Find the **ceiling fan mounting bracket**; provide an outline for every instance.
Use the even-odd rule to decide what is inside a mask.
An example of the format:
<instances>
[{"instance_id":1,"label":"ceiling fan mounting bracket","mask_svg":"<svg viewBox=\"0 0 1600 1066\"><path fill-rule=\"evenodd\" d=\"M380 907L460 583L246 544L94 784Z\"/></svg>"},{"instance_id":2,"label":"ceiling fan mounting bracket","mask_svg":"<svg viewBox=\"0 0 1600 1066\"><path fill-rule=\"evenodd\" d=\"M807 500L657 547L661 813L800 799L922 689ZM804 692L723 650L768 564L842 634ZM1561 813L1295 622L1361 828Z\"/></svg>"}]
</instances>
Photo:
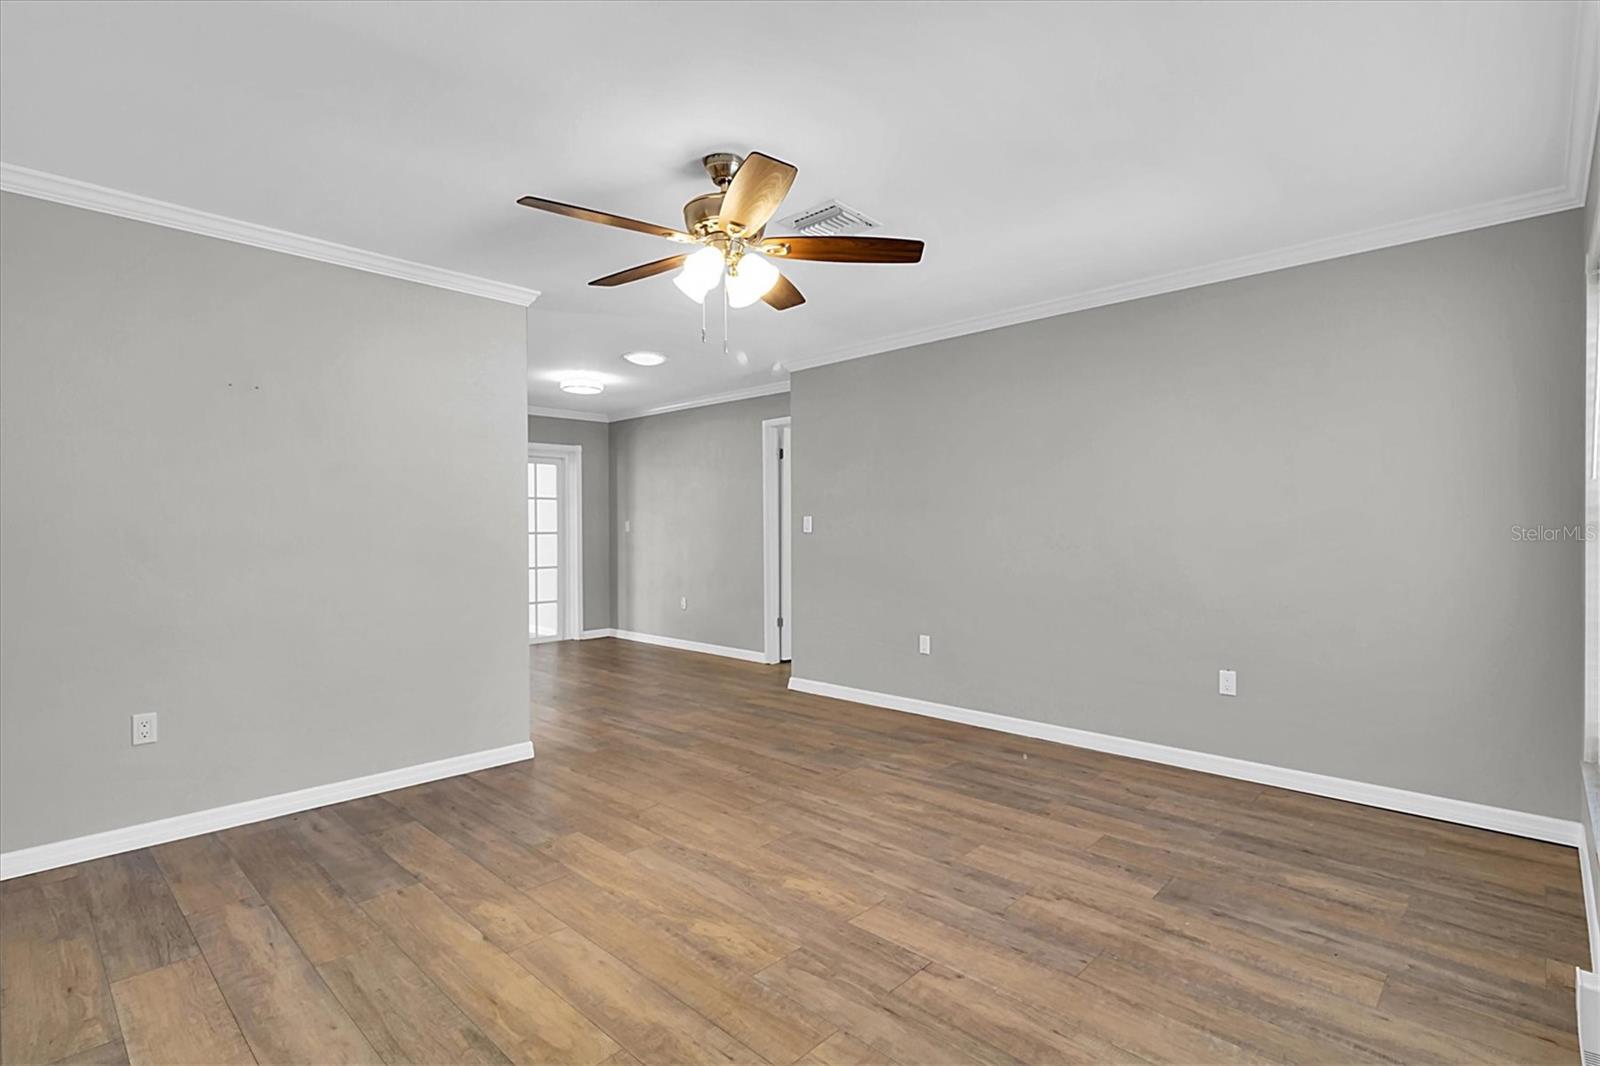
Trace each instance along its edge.
<instances>
[{"instance_id":1,"label":"ceiling fan mounting bracket","mask_svg":"<svg viewBox=\"0 0 1600 1066\"><path fill-rule=\"evenodd\" d=\"M745 159L741 155L729 152L715 152L702 157L701 163L711 180L722 190L726 190Z\"/></svg>"}]
</instances>

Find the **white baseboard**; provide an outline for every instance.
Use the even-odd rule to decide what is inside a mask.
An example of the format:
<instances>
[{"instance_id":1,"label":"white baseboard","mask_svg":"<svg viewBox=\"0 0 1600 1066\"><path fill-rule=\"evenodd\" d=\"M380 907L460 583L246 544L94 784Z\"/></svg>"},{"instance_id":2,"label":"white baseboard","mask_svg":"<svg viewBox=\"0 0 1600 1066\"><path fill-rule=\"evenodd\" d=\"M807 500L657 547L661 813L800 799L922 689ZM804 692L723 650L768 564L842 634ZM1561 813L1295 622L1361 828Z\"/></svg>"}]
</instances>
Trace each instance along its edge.
<instances>
[{"instance_id":1,"label":"white baseboard","mask_svg":"<svg viewBox=\"0 0 1600 1066\"><path fill-rule=\"evenodd\" d=\"M791 676L790 689L1153 762L1539 840L1576 847L1581 843L1582 828L1579 822L1481 804L1137 740Z\"/></svg>"},{"instance_id":2,"label":"white baseboard","mask_svg":"<svg viewBox=\"0 0 1600 1066\"><path fill-rule=\"evenodd\" d=\"M764 652L730 647L620 629L612 629L605 634L619 639L699 653L731 658L749 662L766 663Z\"/></svg>"},{"instance_id":3,"label":"white baseboard","mask_svg":"<svg viewBox=\"0 0 1600 1066\"><path fill-rule=\"evenodd\" d=\"M610 638L616 636L616 630L611 628L603 628L599 629L584 630L579 638L584 640L602 638Z\"/></svg>"},{"instance_id":4,"label":"white baseboard","mask_svg":"<svg viewBox=\"0 0 1600 1066\"><path fill-rule=\"evenodd\" d=\"M204 810L51 843L0 853L0 876L2 880L194 836L457 775L533 758L534 752L531 741L523 742Z\"/></svg>"}]
</instances>

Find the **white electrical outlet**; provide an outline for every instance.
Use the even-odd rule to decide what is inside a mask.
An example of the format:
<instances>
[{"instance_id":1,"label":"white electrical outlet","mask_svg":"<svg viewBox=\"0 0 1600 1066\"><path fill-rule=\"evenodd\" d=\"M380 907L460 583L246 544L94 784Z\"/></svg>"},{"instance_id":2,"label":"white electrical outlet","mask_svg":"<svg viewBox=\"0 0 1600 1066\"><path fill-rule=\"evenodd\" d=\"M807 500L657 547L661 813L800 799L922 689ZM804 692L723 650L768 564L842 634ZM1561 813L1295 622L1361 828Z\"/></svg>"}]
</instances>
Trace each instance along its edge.
<instances>
[{"instance_id":1,"label":"white electrical outlet","mask_svg":"<svg viewBox=\"0 0 1600 1066\"><path fill-rule=\"evenodd\" d=\"M809 535L813 530L812 515L804 515L802 521L802 532Z\"/></svg>"},{"instance_id":2,"label":"white electrical outlet","mask_svg":"<svg viewBox=\"0 0 1600 1066\"><path fill-rule=\"evenodd\" d=\"M158 741L157 714L153 713L137 714L132 716L132 745L138 745L154 743Z\"/></svg>"},{"instance_id":3,"label":"white electrical outlet","mask_svg":"<svg viewBox=\"0 0 1600 1066\"><path fill-rule=\"evenodd\" d=\"M931 635L921 634L918 639L918 650L920 654L927 655L931 654Z\"/></svg>"},{"instance_id":4,"label":"white electrical outlet","mask_svg":"<svg viewBox=\"0 0 1600 1066\"><path fill-rule=\"evenodd\" d=\"M680 610L687 610L687 597L680 597Z\"/></svg>"},{"instance_id":5,"label":"white electrical outlet","mask_svg":"<svg viewBox=\"0 0 1600 1066\"><path fill-rule=\"evenodd\" d=\"M624 533L631 533L631 520L624 520Z\"/></svg>"},{"instance_id":6,"label":"white electrical outlet","mask_svg":"<svg viewBox=\"0 0 1600 1066\"><path fill-rule=\"evenodd\" d=\"M1236 671L1222 668L1219 672L1218 690L1220 695L1237 696L1237 682Z\"/></svg>"}]
</instances>

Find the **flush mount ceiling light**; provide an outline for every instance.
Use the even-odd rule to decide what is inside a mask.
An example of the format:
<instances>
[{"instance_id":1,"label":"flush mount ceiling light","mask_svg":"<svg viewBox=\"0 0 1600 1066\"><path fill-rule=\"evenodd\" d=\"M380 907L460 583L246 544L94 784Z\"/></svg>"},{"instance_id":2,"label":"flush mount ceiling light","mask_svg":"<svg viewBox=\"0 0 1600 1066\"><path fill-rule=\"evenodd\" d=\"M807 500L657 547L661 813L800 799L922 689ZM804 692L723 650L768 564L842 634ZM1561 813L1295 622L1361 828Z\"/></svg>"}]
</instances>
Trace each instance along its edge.
<instances>
[{"instance_id":1,"label":"flush mount ceiling light","mask_svg":"<svg viewBox=\"0 0 1600 1066\"><path fill-rule=\"evenodd\" d=\"M622 358L635 365L649 367L661 365L666 361L666 357L660 353L649 351L636 351L625 354Z\"/></svg>"},{"instance_id":2,"label":"flush mount ceiling light","mask_svg":"<svg viewBox=\"0 0 1600 1066\"><path fill-rule=\"evenodd\" d=\"M595 379L580 377L563 379L560 383L561 390L568 393L578 395L597 395L603 392L604 385Z\"/></svg>"}]
</instances>

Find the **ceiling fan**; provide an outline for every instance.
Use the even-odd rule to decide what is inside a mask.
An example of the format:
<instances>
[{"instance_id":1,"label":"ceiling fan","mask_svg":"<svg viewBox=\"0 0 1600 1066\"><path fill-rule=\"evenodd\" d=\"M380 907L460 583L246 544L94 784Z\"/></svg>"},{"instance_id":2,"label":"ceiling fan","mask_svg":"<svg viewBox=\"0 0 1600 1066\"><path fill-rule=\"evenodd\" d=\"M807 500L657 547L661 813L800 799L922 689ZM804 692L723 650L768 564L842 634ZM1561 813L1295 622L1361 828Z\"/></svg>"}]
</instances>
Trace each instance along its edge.
<instances>
[{"instance_id":1,"label":"ceiling fan","mask_svg":"<svg viewBox=\"0 0 1600 1066\"><path fill-rule=\"evenodd\" d=\"M673 283L702 307L708 293L725 280L725 305L740 308L761 300L780 312L806 302L800 292L767 258L852 263L919 263L924 245L922 241L898 238L847 236L765 236L764 230L793 183L796 167L756 151L745 157L721 151L703 157L702 164L719 191L698 195L684 205L684 231L529 195L517 200L521 205L577 219L653 235L700 248L614 273L589 282L592 286L613 287L680 269Z\"/></svg>"}]
</instances>

